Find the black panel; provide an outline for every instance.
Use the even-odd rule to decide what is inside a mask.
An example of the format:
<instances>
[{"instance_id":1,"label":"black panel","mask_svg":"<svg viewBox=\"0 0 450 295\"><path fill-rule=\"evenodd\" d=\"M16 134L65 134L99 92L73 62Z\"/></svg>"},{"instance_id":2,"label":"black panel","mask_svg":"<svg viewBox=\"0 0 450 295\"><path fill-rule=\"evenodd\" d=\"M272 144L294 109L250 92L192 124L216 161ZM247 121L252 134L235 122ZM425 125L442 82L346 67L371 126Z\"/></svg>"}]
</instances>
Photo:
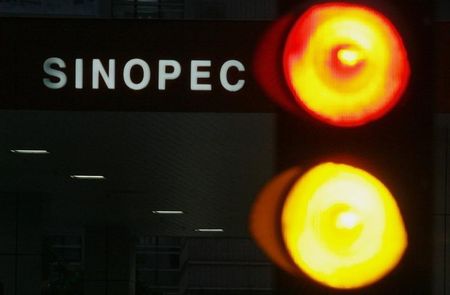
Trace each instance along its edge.
<instances>
[{"instance_id":1,"label":"black panel","mask_svg":"<svg viewBox=\"0 0 450 295\"><path fill-rule=\"evenodd\" d=\"M15 109L84 110L105 110L221 112L264 112L273 110L272 106L262 95L251 74L252 56L261 34L267 26L266 22L193 22L118 20L112 21L96 20L25 19L1 19L0 43L5 45L0 49L2 64L0 71L1 83L0 108ZM151 75L149 84L141 90L131 90L124 81L123 72L125 64L133 58L143 59L149 66ZM92 76L92 59L99 59L108 72L108 59L115 59L116 65L115 89L108 89L101 77L98 89L93 89ZM59 89L50 89L44 85L43 79L48 78L54 83L59 80L43 72L43 62L52 57L61 58L67 66L64 70L53 64L52 68L62 71L67 77L67 84ZM158 90L158 61L164 59L177 60L181 65L181 73L178 79L167 82L167 90ZM191 60L211 60L211 67L200 67L199 71L210 71L210 78L200 78L198 83L211 84L211 91L191 90ZM246 69L241 72L234 66L227 73L227 78L230 84L234 84L241 80L245 80L245 85L239 91L233 92L226 90L220 80L220 69L227 60L239 60ZM84 72L83 89L75 89L75 58L82 58L84 63ZM137 65L131 72L131 78L136 84L142 80L142 71Z\"/></svg>"}]
</instances>

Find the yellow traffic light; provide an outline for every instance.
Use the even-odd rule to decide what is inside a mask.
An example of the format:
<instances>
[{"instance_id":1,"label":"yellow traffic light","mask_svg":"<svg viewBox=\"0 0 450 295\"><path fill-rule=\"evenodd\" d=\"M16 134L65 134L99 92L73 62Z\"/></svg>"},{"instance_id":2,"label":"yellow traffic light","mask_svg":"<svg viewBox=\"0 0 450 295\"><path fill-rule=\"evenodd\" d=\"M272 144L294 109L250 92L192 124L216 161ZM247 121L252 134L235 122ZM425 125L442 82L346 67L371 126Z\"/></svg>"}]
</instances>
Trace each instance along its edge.
<instances>
[{"instance_id":1,"label":"yellow traffic light","mask_svg":"<svg viewBox=\"0 0 450 295\"><path fill-rule=\"evenodd\" d=\"M342 289L353 289L370 285L388 274L399 262L407 246L407 235L401 215L394 198L386 187L376 178L364 170L349 165L327 162L314 167L298 178L299 170L290 170L270 182L262 192L254 206L251 216L250 227L252 234L259 244L276 263L291 274L301 271L317 282L333 288ZM294 183L286 195L282 194L295 177ZM276 208L281 205L282 210L277 213ZM283 248L288 252L283 255ZM277 233L281 233L281 237L277 237ZM259 221L262 217L265 221Z\"/></svg>"}]
</instances>

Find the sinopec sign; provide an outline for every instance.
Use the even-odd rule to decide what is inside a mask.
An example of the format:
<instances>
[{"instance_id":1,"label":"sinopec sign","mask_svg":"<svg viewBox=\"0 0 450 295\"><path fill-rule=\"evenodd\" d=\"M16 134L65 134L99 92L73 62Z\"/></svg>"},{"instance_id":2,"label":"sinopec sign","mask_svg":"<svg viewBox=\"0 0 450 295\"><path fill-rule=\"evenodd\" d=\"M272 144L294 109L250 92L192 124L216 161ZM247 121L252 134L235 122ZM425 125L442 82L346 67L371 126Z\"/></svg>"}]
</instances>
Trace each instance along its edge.
<instances>
[{"instance_id":1,"label":"sinopec sign","mask_svg":"<svg viewBox=\"0 0 450 295\"><path fill-rule=\"evenodd\" d=\"M0 109L92 110L141 111L234 112L263 112L272 111L273 107L267 100L252 77L252 56L261 36L269 22L185 21L110 20L17 19L8 18L1 20L0 41L2 45L0 49Z\"/></svg>"}]
</instances>

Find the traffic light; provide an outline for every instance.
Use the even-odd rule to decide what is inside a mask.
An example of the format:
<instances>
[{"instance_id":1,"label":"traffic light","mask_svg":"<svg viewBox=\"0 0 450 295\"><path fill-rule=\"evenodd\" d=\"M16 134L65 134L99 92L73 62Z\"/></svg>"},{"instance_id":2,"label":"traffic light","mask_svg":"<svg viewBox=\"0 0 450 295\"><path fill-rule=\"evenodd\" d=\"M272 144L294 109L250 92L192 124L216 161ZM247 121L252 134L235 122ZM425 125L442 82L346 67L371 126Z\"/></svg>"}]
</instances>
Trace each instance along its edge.
<instances>
[{"instance_id":1,"label":"traffic light","mask_svg":"<svg viewBox=\"0 0 450 295\"><path fill-rule=\"evenodd\" d=\"M270 98L281 107L278 118L278 167L281 173L269 182L256 199L250 217L250 230L257 243L278 266L290 275L280 274L280 294L329 294L332 290L367 294L431 294L431 219L432 197L431 170L432 98L430 83L432 74L430 62L426 58L430 45L430 27L427 23L428 8L420 1L397 1L392 5L364 1L328 2L323 1L295 8L272 25L255 54L255 76Z\"/></svg>"},{"instance_id":2,"label":"traffic light","mask_svg":"<svg viewBox=\"0 0 450 295\"><path fill-rule=\"evenodd\" d=\"M406 52L401 38L389 20L376 11L364 6L345 3L326 3L310 7L294 24L288 33L283 54L283 67L287 83L297 102L312 115L332 125L352 127L365 124L386 114L399 100L407 84L409 76L409 66Z\"/></svg>"}]
</instances>

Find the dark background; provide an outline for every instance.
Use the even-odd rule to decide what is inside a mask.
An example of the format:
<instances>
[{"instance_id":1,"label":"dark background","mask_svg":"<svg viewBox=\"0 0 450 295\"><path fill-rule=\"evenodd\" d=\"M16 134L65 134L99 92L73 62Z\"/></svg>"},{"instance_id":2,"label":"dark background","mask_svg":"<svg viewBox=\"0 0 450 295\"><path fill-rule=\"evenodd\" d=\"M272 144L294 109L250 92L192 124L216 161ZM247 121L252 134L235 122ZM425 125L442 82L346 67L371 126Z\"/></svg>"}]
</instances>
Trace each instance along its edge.
<instances>
[{"instance_id":1,"label":"dark background","mask_svg":"<svg viewBox=\"0 0 450 295\"><path fill-rule=\"evenodd\" d=\"M2 102L4 110L0 112L0 278L5 294L165 294L334 294L304 279L294 279L273 267L250 239L247 230L247 214L257 192L277 172L296 164L307 166L324 157L348 155L392 186L405 216L410 237L410 248L399 269L376 287L360 291L375 294L447 294L449 278L447 272L447 166L449 117L442 108L435 111L435 140L431 139L430 101L434 101L434 68L446 69L434 52L434 43L444 47L441 34L433 36L431 26L442 27L449 18L450 10L446 1L436 2L432 8L426 1L396 1L387 7L375 4L387 11L406 36L414 67L413 86L408 90L406 102L395 109L387 119L363 129L339 131L313 122L307 117L295 117L275 108L249 78L246 90L234 96L219 92L197 96L181 91L170 92L170 100L155 92L155 74L148 89L156 100L145 100L149 96L120 89L99 98L93 90L75 94L69 86L58 93L42 89L40 68L47 51L54 50L56 56L69 59L86 50L94 57L133 58L143 48L156 49L145 41L158 37L181 46L194 55L203 44L204 53L221 62L231 51L247 60L252 59L246 48L255 48L259 33L267 21L288 10L295 1L188 0L184 1L0 1L2 36L11 36L3 42L1 59L13 75L2 76ZM103 174L107 180L96 182L78 182L70 179L70 174ZM38 156L12 154L10 149L43 148L50 150L50 155ZM186 211L182 216L157 216L151 210L176 209ZM225 232L212 234L194 232L199 227L223 228ZM435 143L434 174L432 168L431 141ZM188 44L178 41L195 37L199 44ZM147 28L159 31L154 37L146 37ZM177 47L172 49L169 58L177 59ZM148 52L148 61L155 73L155 63ZM18 85L27 78L34 80L31 85ZM23 57L32 62L19 63L17 57ZM430 183L432 174L435 179L434 194ZM45 17L41 19L16 18L25 16ZM448 94L445 89L440 96L444 101ZM94 27L90 34L78 33ZM441 85L445 86L445 78L440 73ZM191 35L192 30L208 35ZM122 17L129 20L109 20ZM170 32L185 32L179 36ZM92 39L103 41L95 45ZM126 40L140 40L132 44Z\"/></svg>"}]
</instances>

